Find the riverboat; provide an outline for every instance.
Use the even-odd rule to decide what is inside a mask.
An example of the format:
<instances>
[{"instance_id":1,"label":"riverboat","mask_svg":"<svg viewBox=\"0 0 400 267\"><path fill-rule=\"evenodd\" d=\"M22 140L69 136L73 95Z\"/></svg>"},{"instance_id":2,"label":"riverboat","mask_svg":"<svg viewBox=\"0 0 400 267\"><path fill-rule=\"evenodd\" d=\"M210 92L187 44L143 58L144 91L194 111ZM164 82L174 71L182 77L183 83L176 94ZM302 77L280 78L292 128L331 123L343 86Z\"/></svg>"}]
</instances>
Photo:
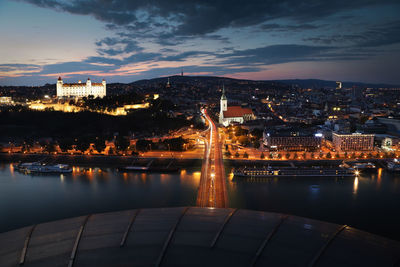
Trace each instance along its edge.
<instances>
[{"instance_id":1,"label":"riverboat","mask_svg":"<svg viewBox=\"0 0 400 267\"><path fill-rule=\"evenodd\" d=\"M274 168L270 167L266 168L249 168L246 167L233 170L234 177L259 177L263 178L270 177L356 177L360 172L351 168L330 168L310 167L304 168L300 167L290 168Z\"/></svg>"}]
</instances>

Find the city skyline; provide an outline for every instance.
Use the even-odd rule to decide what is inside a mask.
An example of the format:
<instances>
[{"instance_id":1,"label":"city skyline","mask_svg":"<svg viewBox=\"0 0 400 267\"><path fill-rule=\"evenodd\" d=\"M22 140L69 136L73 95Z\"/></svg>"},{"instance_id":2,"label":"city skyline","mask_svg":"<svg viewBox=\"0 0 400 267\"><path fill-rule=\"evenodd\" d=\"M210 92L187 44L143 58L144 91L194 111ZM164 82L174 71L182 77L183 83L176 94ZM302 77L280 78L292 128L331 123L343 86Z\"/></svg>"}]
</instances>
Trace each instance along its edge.
<instances>
[{"instance_id":1,"label":"city skyline","mask_svg":"<svg viewBox=\"0 0 400 267\"><path fill-rule=\"evenodd\" d=\"M0 23L8 26L0 28L0 35L6 36L0 46L0 85L40 85L53 82L60 75L67 80L76 80L91 77L95 79L105 78L110 82L131 82L137 80L179 74L183 70L186 75L206 75L259 80L290 79L318 79L400 84L395 64L400 58L400 22L397 17L400 5L397 1L340 1L333 4L304 1L300 4L295 1L255 1L247 2L211 1L167 1L150 3L134 1L115 1L101 4L96 1L7 1L0 2Z\"/></svg>"}]
</instances>

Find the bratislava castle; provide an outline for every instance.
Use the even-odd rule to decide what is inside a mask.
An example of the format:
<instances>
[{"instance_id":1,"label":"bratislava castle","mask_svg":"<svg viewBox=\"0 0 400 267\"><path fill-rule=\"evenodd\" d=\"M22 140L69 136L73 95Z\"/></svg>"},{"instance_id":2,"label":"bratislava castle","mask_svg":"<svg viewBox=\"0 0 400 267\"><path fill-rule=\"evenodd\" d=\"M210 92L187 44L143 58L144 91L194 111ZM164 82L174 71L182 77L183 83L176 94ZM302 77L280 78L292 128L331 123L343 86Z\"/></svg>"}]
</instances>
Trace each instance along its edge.
<instances>
[{"instance_id":1,"label":"bratislava castle","mask_svg":"<svg viewBox=\"0 0 400 267\"><path fill-rule=\"evenodd\" d=\"M57 97L61 98L62 97L87 97L92 94L95 97L102 97L106 96L106 82L103 78L102 83L92 83L89 77L85 84L80 81L77 83L64 83L60 76L57 82Z\"/></svg>"}]
</instances>

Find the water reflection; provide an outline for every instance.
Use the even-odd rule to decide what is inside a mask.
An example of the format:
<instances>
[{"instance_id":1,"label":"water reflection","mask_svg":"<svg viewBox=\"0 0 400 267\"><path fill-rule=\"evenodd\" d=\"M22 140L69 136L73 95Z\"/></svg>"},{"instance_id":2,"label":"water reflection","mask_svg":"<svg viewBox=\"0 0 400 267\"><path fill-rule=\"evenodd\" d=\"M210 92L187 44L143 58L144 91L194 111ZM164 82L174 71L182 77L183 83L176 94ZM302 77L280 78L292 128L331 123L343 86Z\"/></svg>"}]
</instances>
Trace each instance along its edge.
<instances>
[{"instance_id":1,"label":"water reflection","mask_svg":"<svg viewBox=\"0 0 400 267\"><path fill-rule=\"evenodd\" d=\"M359 180L357 175L354 179L353 186L353 195L357 195L358 190L358 186Z\"/></svg>"},{"instance_id":2,"label":"water reflection","mask_svg":"<svg viewBox=\"0 0 400 267\"><path fill-rule=\"evenodd\" d=\"M195 168L183 170L179 173L164 174L156 173L124 173L112 168L107 168L73 166L73 172L68 174L45 174L39 175L25 174L15 171L10 164L0 164L0 195L3 201L0 202L0 232L5 231L35 223L92 213L138 208L177 206L194 206L201 173Z\"/></svg>"},{"instance_id":3,"label":"water reflection","mask_svg":"<svg viewBox=\"0 0 400 267\"><path fill-rule=\"evenodd\" d=\"M379 189L381 185L382 179L382 170L384 169L380 168L379 167L377 174L377 188Z\"/></svg>"}]
</instances>

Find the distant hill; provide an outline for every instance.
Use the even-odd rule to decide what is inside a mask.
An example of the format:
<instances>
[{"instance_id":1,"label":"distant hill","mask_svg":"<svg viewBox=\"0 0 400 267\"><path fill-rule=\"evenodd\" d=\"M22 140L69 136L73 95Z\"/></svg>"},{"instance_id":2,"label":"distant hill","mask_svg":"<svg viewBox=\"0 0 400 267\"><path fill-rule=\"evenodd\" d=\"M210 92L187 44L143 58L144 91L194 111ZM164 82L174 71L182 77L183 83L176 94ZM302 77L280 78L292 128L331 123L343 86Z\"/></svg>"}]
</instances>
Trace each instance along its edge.
<instances>
[{"instance_id":1,"label":"distant hill","mask_svg":"<svg viewBox=\"0 0 400 267\"><path fill-rule=\"evenodd\" d=\"M176 76L162 77L157 78L140 80L130 83L139 86L153 85L162 84L166 84L169 78L170 83L176 83L199 84L220 85L224 84L226 85L233 84L261 84L265 85L278 84L281 82L275 81L259 81L255 80L237 79L224 77L212 76L186 76L174 75Z\"/></svg>"},{"instance_id":2,"label":"distant hill","mask_svg":"<svg viewBox=\"0 0 400 267\"><path fill-rule=\"evenodd\" d=\"M214 76L185 76L175 75L177 76L161 77L157 78L140 80L129 83L111 83L107 84L108 94L121 94L134 91L142 91L151 88L164 88L169 78L171 84L180 88L190 87L207 88L220 88L224 83L226 87L247 88L251 87L255 88L266 89L270 88L279 89L287 88L293 86L304 88L336 88L336 81L331 81L315 79L299 79L277 80L254 80L238 79ZM46 94L51 95L55 95L55 84L46 84L42 86L0 86L0 95L19 97L24 97L37 98ZM355 86L359 87L384 88L399 88L399 85L362 83L360 82L343 82L343 87L347 88Z\"/></svg>"},{"instance_id":3,"label":"distant hill","mask_svg":"<svg viewBox=\"0 0 400 267\"><path fill-rule=\"evenodd\" d=\"M151 79L140 80L130 83L139 86L155 86L159 84L166 84L169 78L171 83L186 83L195 85L196 84L204 84L215 85L224 83L225 85L234 84L268 85L281 85L298 86L304 88L329 88L327 87L336 88L336 81L332 81L315 79L299 79L277 80L254 80L238 79L222 77L212 76L171 76L169 77L163 77ZM342 82L343 87L347 88L355 86L360 87L383 88L387 88L400 87L399 85L381 84L366 83L356 82Z\"/></svg>"},{"instance_id":4,"label":"distant hill","mask_svg":"<svg viewBox=\"0 0 400 267\"><path fill-rule=\"evenodd\" d=\"M330 87L335 88L336 86L336 81L332 81L315 79L289 79L287 80L278 80L275 82L285 83L283 84L292 85L296 85L303 88L325 88ZM342 83L343 87L348 88L355 86L358 87L382 88L387 88L400 87L399 85L381 84L366 83L356 82L350 82L342 81Z\"/></svg>"}]
</instances>

